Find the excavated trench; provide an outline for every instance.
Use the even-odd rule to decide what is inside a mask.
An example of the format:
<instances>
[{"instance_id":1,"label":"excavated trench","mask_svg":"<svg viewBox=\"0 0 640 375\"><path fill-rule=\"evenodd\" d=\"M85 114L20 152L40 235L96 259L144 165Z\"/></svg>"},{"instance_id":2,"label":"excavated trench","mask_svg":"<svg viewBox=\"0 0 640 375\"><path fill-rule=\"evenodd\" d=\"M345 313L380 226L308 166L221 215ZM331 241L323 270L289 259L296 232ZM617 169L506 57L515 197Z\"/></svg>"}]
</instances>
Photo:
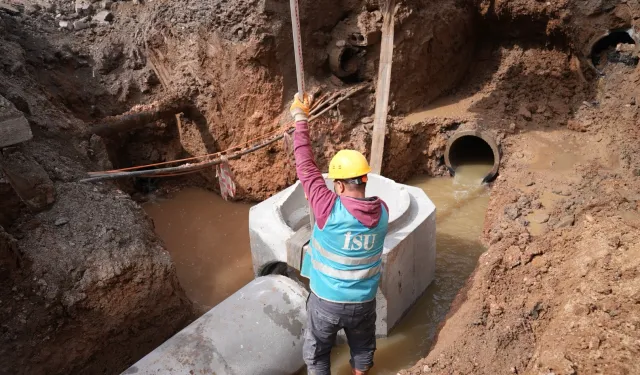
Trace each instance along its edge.
<instances>
[{"instance_id":1,"label":"excavated trench","mask_svg":"<svg viewBox=\"0 0 640 375\"><path fill-rule=\"evenodd\" d=\"M437 253L435 281L388 338L378 340L378 349L375 356L376 366L372 374L395 374L400 370L410 366L426 354L431 344L438 326L445 316L453 299L473 270L478 257L485 249L479 241L489 197L489 189L482 181L492 167L492 163L487 164L482 153L466 152L467 159L456 164L458 172L454 178L417 177L407 183L422 188L437 206ZM170 197L147 202L143 206L148 215L154 220L156 231L165 243L177 267L178 278L190 298L204 312L253 279L251 256L248 240L248 204L226 202L214 193L195 188L187 188ZM349 374L349 348L341 344L332 353L332 374ZM273 264L264 274L283 274L286 269Z\"/></svg>"},{"instance_id":2,"label":"excavated trench","mask_svg":"<svg viewBox=\"0 0 640 375\"><path fill-rule=\"evenodd\" d=\"M427 353L432 344L439 325L444 319L454 298L476 266L477 259L485 249L480 240L490 191L485 183L492 181L498 174L501 158L501 152L494 133L480 130L449 131L446 146L442 145L438 136L431 136L424 147L439 150L431 158L438 159L438 153L443 161L427 170L430 176L416 176L418 169L409 175L408 184L422 188L435 203L438 210L436 279L415 306L388 338L379 340L374 374L393 374L412 365ZM248 204L225 202L215 193L201 188L217 190L216 181L209 172L195 176L160 179L137 179L132 187L139 191L134 193L154 223L156 233L164 242L175 263L179 280L189 297L202 313L219 303L253 278L248 235ZM184 157L184 149L193 146L193 139L182 136L191 119L183 114L180 121L169 120L158 126L131 132L127 141L119 143L118 150L111 155L120 155L120 168ZM347 84L362 81L362 67L366 65L361 48L339 45L329 52L329 67L334 74ZM339 345L334 352L332 373L349 374L348 347ZM282 265L275 265L264 273L287 273ZM444 174L444 166L454 178L432 177ZM342 115L346 120L351 105L347 104ZM395 159L391 163L407 163L401 159ZM397 96L402 98L403 92L397 91ZM148 193L161 192L160 196ZM206 148L210 152L218 149Z\"/></svg>"},{"instance_id":3,"label":"excavated trench","mask_svg":"<svg viewBox=\"0 0 640 375\"><path fill-rule=\"evenodd\" d=\"M141 128L100 137L86 137L87 127L66 122L71 105L50 121L59 125L47 129L43 118L29 119L38 124L38 136L54 134L56 142L67 141L69 126L82 140L65 147L65 157L54 156L49 144L34 157L54 176L60 202L33 221L28 213L0 237L2 248L34 248L20 254L38 267L38 289L60 298L47 312L33 317L65 333L58 339L51 329L31 340L37 324L22 331L4 327L2 333L11 338L22 367L34 373L106 372L123 369L193 318L186 295L202 314L252 279L247 220L250 204L224 201L214 192L219 190L213 169L181 177L125 179L115 184L140 203L172 258L167 257L141 210L110 185L74 185L88 169L119 169L212 153L280 128L286 100L294 90L288 28L274 29L272 36L250 40L235 28L233 34L212 35L187 30L188 37L155 24L145 41L151 67L124 67L127 54L134 65L137 47L124 44L115 70L98 69L103 83L117 87L108 94L127 99L101 106L97 95L77 109L85 120L88 112L113 114L144 97L131 82L147 74L149 101L164 97L169 86L189 105L153 121L137 120ZM388 339L380 340L373 374L394 374L426 356L455 296L477 266L478 257L486 250L479 240L488 224L483 224L491 190L483 183L493 181L506 162L529 157L528 150L509 149L515 156L502 154L504 138L517 134L538 134L566 128L570 114L593 99L589 91L589 73L575 67L568 51L568 37L551 27L546 15L494 18L491 11L456 6L455 2L399 9L384 175L423 188L438 207L436 280ZM375 5L368 4L365 12L354 6L333 4L338 11L319 17L315 4L305 4L305 40L310 40L305 57L310 82L329 93L355 83L375 83L380 34L375 29L380 20ZM371 88L327 113L313 132L315 152L322 170L338 148L369 149L374 98ZM296 180L292 164L280 143L232 162L240 200L262 200ZM612 62L634 67L639 61L630 51L637 38L625 25L619 25L590 46L588 59L599 72ZM8 289L2 299L20 301L20 307L37 304L41 295L27 293L33 276L27 273L17 290ZM32 348L47 347L49 355L68 344L77 349L74 356L49 362L44 354L31 368ZM334 372L346 372L348 351L343 345L334 352ZM80 285L85 289L53 290L51 275L70 275L75 280L54 285ZM563 164L536 154L537 169L546 171ZM69 262L46 258L46 248L63 249L60 256ZM93 353L120 346L113 355L96 357ZM282 18L281 10L269 3L268 15ZM551 224L543 220L534 224L543 233ZM83 80L95 75L82 63ZM102 322L114 335L98 332ZM157 22L157 18L148 17L144 11L141 21ZM64 264L47 271L46 262ZM79 338L70 339L73 321ZM118 82L117 74L127 75L129 82ZM8 223L26 211L22 205ZM85 156L75 157L72 150L83 150ZM21 319L25 313L3 312ZM180 20L185 11L172 9ZM536 221L535 211L525 217ZM137 347L128 353L127 342ZM108 218L93 220L93 214ZM626 50L615 50L621 42Z\"/></svg>"},{"instance_id":4,"label":"excavated trench","mask_svg":"<svg viewBox=\"0 0 640 375\"><path fill-rule=\"evenodd\" d=\"M443 321L454 298L475 267L478 257L485 249L479 240L489 199L489 190L485 183L496 177L500 163L500 152L493 133L477 131L453 131L446 147L438 146L447 166L454 178L432 177L442 173L438 170L430 171L431 176L415 177L407 183L423 189L434 201L438 210L436 279L415 306L387 339L379 339L374 374L393 374L412 365L426 354L433 341L439 325ZM247 209L245 204L223 202L215 193L189 188L172 196L147 202L143 207L155 222L156 230L177 263L178 275L183 286L197 306L211 307L252 279L250 250L247 242L248 228L248 215L236 215ZM333 354L333 373L349 373L347 346L338 346ZM335 65L345 73L342 78L352 76L356 71L349 71L349 63L353 63L355 54L339 48L340 64ZM274 264L263 269L263 274L287 274L286 265ZM210 224L219 226L205 237L199 233ZM235 245L232 250L225 247L232 239ZM184 180L178 184L194 184L194 180ZM439 137L434 137L429 141L436 145ZM200 197L197 205L192 198L196 196Z\"/></svg>"}]
</instances>

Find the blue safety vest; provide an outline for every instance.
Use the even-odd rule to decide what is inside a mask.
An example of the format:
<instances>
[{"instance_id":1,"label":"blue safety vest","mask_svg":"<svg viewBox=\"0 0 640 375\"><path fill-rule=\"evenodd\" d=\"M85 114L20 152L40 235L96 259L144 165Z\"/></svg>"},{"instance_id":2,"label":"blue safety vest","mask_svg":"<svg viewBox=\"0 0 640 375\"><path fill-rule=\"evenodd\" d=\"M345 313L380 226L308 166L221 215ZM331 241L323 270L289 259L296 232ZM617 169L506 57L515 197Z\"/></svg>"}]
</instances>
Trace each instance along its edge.
<instances>
[{"instance_id":1,"label":"blue safety vest","mask_svg":"<svg viewBox=\"0 0 640 375\"><path fill-rule=\"evenodd\" d=\"M388 213L383 204L382 215L376 227L369 228L360 223L354 216L350 214L338 198L337 198L327 222L322 230L315 224L310 243L311 251L306 253L303 259L301 274L310 279L311 290L319 297L325 300L342 303L354 303L367 302L375 299L376 294L381 275L381 258L388 226Z\"/></svg>"}]
</instances>

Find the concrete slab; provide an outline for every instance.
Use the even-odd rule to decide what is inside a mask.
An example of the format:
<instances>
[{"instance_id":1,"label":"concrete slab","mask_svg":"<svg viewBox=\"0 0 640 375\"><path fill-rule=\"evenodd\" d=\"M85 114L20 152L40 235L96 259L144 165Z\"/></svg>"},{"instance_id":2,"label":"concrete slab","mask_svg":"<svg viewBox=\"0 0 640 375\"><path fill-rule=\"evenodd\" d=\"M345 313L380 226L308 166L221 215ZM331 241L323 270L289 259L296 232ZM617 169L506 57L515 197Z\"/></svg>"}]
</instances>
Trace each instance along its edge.
<instances>
[{"instance_id":1,"label":"concrete slab","mask_svg":"<svg viewBox=\"0 0 640 375\"><path fill-rule=\"evenodd\" d=\"M386 238L383 256L383 270L381 284L377 295L378 311L377 334L385 337L423 293L434 278L436 246L435 233L435 206L421 189L400 184L381 176L371 174L367 188L367 196L378 195L388 204L390 212L389 232ZM254 271L257 275L264 266L276 262L287 262L287 240L308 221L308 207L301 184L297 183L252 208L249 216L250 239ZM326 180L328 188L332 188L331 180Z\"/></svg>"}]
</instances>

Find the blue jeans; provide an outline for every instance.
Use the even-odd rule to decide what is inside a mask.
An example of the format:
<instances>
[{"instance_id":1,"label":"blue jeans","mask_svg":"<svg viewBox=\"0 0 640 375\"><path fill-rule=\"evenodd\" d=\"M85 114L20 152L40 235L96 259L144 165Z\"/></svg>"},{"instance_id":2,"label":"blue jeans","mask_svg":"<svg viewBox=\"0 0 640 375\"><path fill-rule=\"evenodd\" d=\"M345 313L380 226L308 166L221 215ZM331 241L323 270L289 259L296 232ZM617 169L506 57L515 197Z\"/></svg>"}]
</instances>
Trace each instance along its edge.
<instances>
[{"instance_id":1,"label":"blue jeans","mask_svg":"<svg viewBox=\"0 0 640 375\"><path fill-rule=\"evenodd\" d=\"M303 348L303 357L307 367L309 375L330 375L330 354L340 328L345 330L351 354L351 367L360 371L368 371L373 365L373 358L376 347L375 333L376 311L376 301L361 303L335 303L324 300L311 293L307 302L307 326Z\"/></svg>"}]
</instances>

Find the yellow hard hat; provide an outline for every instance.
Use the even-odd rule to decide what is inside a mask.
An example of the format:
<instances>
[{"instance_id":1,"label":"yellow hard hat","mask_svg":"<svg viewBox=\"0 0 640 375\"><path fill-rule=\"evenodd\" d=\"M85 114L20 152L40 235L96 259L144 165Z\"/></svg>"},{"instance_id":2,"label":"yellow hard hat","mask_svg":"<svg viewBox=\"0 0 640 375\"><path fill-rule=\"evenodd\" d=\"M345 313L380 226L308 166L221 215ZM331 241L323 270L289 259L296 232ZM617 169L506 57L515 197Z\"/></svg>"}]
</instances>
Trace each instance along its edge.
<instances>
[{"instance_id":1,"label":"yellow hard hat","mask_svg":"<svg viewBox=\"0 0 640 375\"><path fill-rule=\"evenodd\" d=\"M346 179L350 179L366 175L372 170L363 154L355 150L341 150L331 159L329 166L329 172L328 177L335 180Z\"/></svg>"}]
</instances>

